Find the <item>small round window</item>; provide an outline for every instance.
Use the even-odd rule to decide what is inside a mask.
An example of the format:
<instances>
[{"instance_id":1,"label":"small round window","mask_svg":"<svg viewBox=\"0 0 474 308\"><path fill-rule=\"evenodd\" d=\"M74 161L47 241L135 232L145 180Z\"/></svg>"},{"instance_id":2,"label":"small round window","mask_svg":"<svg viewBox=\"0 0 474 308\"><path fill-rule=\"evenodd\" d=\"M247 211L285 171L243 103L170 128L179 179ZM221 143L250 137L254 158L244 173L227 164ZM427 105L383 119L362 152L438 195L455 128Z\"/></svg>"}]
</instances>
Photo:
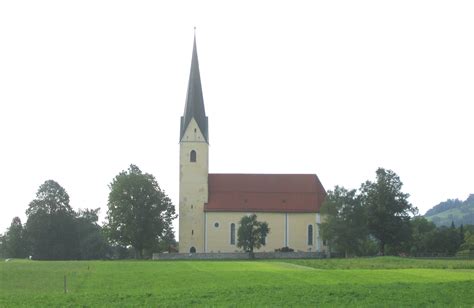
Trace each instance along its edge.
<instances>
[{"instance_id":1,"label":"small round window","mask_svg":"<svg viewBox=\"0 0 474 308\"><path fill-rule=\"evenodd\" d=\"M215 228L218 228L219 227L219 223L217 222L215 222L214 225Z\"/></svg>"}]
</instances>

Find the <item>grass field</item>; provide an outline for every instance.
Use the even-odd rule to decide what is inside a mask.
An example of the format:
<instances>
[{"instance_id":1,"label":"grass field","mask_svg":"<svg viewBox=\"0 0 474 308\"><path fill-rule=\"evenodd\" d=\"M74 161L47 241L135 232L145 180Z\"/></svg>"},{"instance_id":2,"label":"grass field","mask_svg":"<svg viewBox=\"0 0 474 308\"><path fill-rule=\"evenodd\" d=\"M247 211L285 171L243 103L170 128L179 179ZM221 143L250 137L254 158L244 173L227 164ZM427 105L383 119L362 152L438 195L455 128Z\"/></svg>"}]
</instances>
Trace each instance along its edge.
<instances>
[{"instance_id":1,"label":"grass field","mask_svg":"<svg viewBox=\"0 0 474 308\"><path fill-rule=\"evenodd\" d=\"M83 261L55 262L16 260L0 263L0 307L29 306L46 306L50 307L67 306L107 306L111 307L130 306L187 306L191 305L218 306L389 306L397 307L416 306L474 306L474 260L416 260L386 257L382 258L335 260L236 261ZM63 290L64 275L67 275L67 295Z\"/></svg>"}]
</instances>

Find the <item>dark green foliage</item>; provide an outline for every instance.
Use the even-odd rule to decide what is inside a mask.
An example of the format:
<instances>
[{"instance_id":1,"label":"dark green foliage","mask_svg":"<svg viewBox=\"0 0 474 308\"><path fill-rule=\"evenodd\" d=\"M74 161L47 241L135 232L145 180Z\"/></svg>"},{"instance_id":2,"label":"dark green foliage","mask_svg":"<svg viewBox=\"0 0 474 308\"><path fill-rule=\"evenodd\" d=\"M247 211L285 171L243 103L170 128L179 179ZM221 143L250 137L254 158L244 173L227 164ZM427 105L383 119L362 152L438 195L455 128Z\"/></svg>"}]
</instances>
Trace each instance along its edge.
<instances>
[{"instance_id":1,"label":"dark green foliage","mask_svg":"<svg viewBox=\"0 0 474 308\"><path fill-rule=\"evenodd\" d=\"M49 180L40 186L35 199L31 202L26 212L28 216L26 227L27 237L29 241L33 258L43 260L72 259L76 259L80 257L79 240L76 228L74 212L69 204L69 197L66 191L56 181Z\"/></svg>"},{"instance_id":2,"label":"dark green foliage","mask_svg":"<svg viewBox=\"0 0 474 308\"><path fill-rule=\"evenodd\" d=\"M165 230L164 235L160 238L158 242L156 242L153 248L153 252L178 252L178 244L175 238L174 232L171 228L167 228L169 229Z\"/></svg>"},{"instance_id":3,"label":"dark green foliage","mask_svg":"<svg viewBox=\"0 0 474 308\"><path fill-rule=\"evenodd\" d=\"M368 181L362 185L361 190L363 203L367 213L368 228L370 233L379 241L379 254L385 255L385 245L397 246L409 237L409 226L410 214L417 214L417 209L411 205L408 201L409 194L403 193L401 190L403 185L398 176L393 171L380 168L376 171L376 181L372 182Z\"/></svg>"},{"instance_id":4,"label":"dark green foliage","mask_svg":"<svg viewBox=\"0 0 474 308\"><path fill-rule=\"evenodd\" d=\"M136 255L135 251L132 246L127 247L120 245L114 244L116 245L110 245L108 251L107 257L110 259L116 260L121 259L133 259L137 256Z\"/></svg>"},{"instance_id":5,"label":"dark green foliage","mask_svg":"<svg viewBox=\"0 0 474 308\"><path fill-rule=\"evenodd\" d=\"M472 235L474 232L474 225L463 225L463 233L466 234L466 232L470 232Z\"/></svg>"},{"instance_id":6,"label":"dark green foliage","mask_svg":"<svg viewBox=\"0 0 474 308\"><path fill-rule=\"evenodd\" d=\"M365 249L365 244L369 239L369 235L367 227L367 214L365 209L362 205L360 196L357 195L356 190L348 190L343 187L336 186L334 191L329 191L321 209L321 213L324 219L321 225L321 231L323 238L329 241L330 248L339 252L344 252L345 256L354 255L363 255L366 253Z\"/></svg>"},{"instance_id":7,"label":"dark green foliage","mask_svg":"<svg viewBox=\"0 0 474 308\"><path fill-rule=\"evenodd\" d=\"M6 253L6 235L2 234L0 234L0 258L7 258Z\"/></svg>"},{"instance_id":8,"label":"dark green foliage","mask_svg":"<svg viewBox=\"0 0 474 308\"><path fill-rule=\"evenodd\" d=\"M110 186L107 217L108 221L107 226L107 231L110 239L118 244L125 246L132 245L135 249L137 258L142 258L144 253L151 254L152 249L159 241L170 237L172 233L172 220L176 217L174 206L169 198L160 188L153 175L146 173L142 173L138 166L131 165L127 171L122 171L113 180Z\"/></svg>"},{"instance_id":9,"label":"dark green foliage","mask_svg":"<svg viewBox=\"0 0 474 308\"><path fill-rule=\"evenodd\" d=\"M93 210L82 210L78 213L74 212L69 203L69 197L64 188L60 186L57 182L50 180L42 184L37 192L36 199L31 202L27 211L28 218L26 226L26 233L29 246L29 251L34 259L43 260L97 259L106 257L108 248L107 243L101 227L97 223L99 209Z\"/></svg>"},{"instance_id":10,"label":"dark green foliage","mask_svg":"<svg viewBox=\"0 0 474 308\"><path fill-rule=\"evenodd\" d=\"M474 233L471 234L468 230L468 232L466 232L464 240L460 248L463 250L465 250L474 251Z\"/></svg>"},{"instance_id":11,"label":"dark green foliage","mask_svg":"<svg viewBox=\"0 0 474 308\"><path fill-rule=\"evenodd\" d=\"M79 210L76 216L76 227L79 240L80 258L85 260L90 259L104 259L109 252L109 247L104 233L102 229L98 224L98 213L100 209L98 208L94 210L90 209Z\"/></svg>"},{"instance_id":12,"label":"dark green foliage","mask_svg":"<svg viewBox=\"0 0 474 308\"><path fill-rule=\"evenodd\" d=\"M259 249L263 245L265 245L265 237L269 234L270 230L267 222L261 222L257 220L257 215L253 214L251 215L242 217L239 223L237 247L242 248L246 251L253 253L254 248Z\"/></svg>"},{"instance_id":13,"label":"dark green foliage","mask_svg":"<svg viewBox=\"0 0 474 308\"><path fill-rule=\"evenodd\" d=\"M449 227L444 226L440 227L436 227L436 225L423 217L416 217L410 220L411 237L401 244L403 251L413 256L454 256L459 249L462 242L461 238L461 228Z\"/></svg>"},{"instance_id":14,"label":"dark green foliage","mask_svg":"<svg viewBox=\"0 0 474 308\"><path fill-rule=\"evenodd\" d=\"M408 251L411 255L415 255L421 253L430 252L431 248L428 243L431 239L433 233L436 229L436 225L422 217L417 216L413 218L410 222L411 232L411 238L407 243L405 251Z\"/></svg>"},{"instance_id":15,"label":"dark green foliage","mask_svg":"<svg viewBox=\"0 0 474 308\"><path fill-rule=\"evenodd\" d=\"M457 229L450 228L443 226L438 228L437 228L427 234L424 243L425 247L424 252L429 253L444 254L448 256L454 256L459 249L461 243L459 233Z\"/></svg>"},{"instance_id":16,"label":"dark green foliage","mask_svg":"<svg viewBox=\"0 0 474 308\"><path fill-rule=\"evenodd\" d=\"M113 249L108 243L106 235L102 227L98 225L98 209L93 210L89 209L81 210L77 213L71 208L66 190L53 180L49 180L40 186L35 198L29 205L27 212L27 222L24 230L19 219L15 218L6 233L0 237L0 256L20 258L30 255L35 259L40 260L100 259L106 258L129 257L128 247L131 243L126 243L122 246L116 244L117 249ZM130 195L126 195L129 199L133 199L131 212L141 219L133 222L137 237L144 236L138 239L142 245L138 254L145 252L150 255L154 249L171 250L175 245L174 235L171 224L175 216L174 207L168 197L160 190L153 177L147 174L142 175L138 168L132 166L130 170L136 175L143 176L148 185L137 186L131 187L135 184L144 182L135 182L129 187L125 181L122 187L129 189ZM109 210L109 215L113 212L117 214L113 221L119 221L123 213ZM148 237L150 229L154 231L161 230L159 234L154 234L152 239ZM109 223L109 234L115 234L120 228L112 229ZM144 207L139 206L144 199L146 201ZM117 201L114 206L121 205ZM120 174L116 179L121 179ZM153 190L147 190L150 186ZM112 239L118 242L117 238Z\"/></svg>"},{"instance_id":17,"label":"dark green foliage","mask_svg":"<svg viewBox=\"0 0 474 308\"><path fill-rule=\"evenodd\" d=\"M450 221L448 226L437 227L434 223L424 217L414 216L418 210L407 201L409 195L401 191L402 183L397 175L392 171L379 168L377 172L377 179L373 183L368 181L361 185L360 194L355 191L336 186L334 191L329 191L321 209L321 213L324 219L321 225L321 232L323 239L328 240L332 253L359 256L375 254L373 238L377 240L379 253L391 255L432 256L453 256L459 251L467 232L474 233L474 225L461 225L457 229L455 221ZM471 195L463 204L474 202L474 195ZM446 204L438 208L448 207Z\"/></svg>"},{"instance_id":18,"label":"dark green foliage","mask_svg":"<svg viewBox=\"0 0 474 308\"><path fill-rule=\"evenodd\" d=\"M2 242L2 248L3 252L2 255L6 258L23 258L27 257L28 251L27 243L23 226L19 217L15 217L12 221L10 226L7 231L3 237Z\"/></svg>"},{"instance_id":19,"label":"dark green foliage","mask_svg":"<svg viewBox=\"0 0 474 308\"><path fill-rule=\"evenodd\" d=\"M455 255L459 257L474 258L474 232L472 233L469 231L465 231L467 232L463 233L463 238L461 242L461 245L458 252ZM474 226L470 226L473 227L474 227Z\"/></svg>"},{"instance_id":20,"label":"dark green foliage","mask_svg":"<svg viewBox=\"0 0 474 308\"><path fill-rule=\"evenodd\" d=\"M63 187L56 182L52 180L48 180L40 186L37 192L36 197L30 204L26 212L27 216L33 215L40 212L50 215L57 213L73 213L73 211L69 204L69 196Z\"/></svg>"}]
</instances>

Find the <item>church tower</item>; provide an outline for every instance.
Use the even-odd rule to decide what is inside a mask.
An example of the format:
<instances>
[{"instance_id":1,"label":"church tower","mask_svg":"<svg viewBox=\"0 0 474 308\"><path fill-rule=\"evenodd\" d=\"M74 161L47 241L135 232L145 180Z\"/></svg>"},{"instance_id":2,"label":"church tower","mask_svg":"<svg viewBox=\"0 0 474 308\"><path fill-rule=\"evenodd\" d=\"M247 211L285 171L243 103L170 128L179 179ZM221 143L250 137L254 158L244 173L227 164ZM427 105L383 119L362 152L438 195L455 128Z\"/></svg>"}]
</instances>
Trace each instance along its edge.
<instances>
[{"instance_id":1,"label":"church tower","mask_svg":"<svg viewBox=\"0 0 474 308\"><path fill-rule=\"evenodd\" d=\"M201 252L205 252L205 223L204 204L208 202L208 150L209 146L208 141L208 119L205 112L196 45L196 36L194 39L191 67L184 113L181 118L180 137L180 175L179 179L180 183L179 188L179 253Z\"/></svg>"}]
</instances>

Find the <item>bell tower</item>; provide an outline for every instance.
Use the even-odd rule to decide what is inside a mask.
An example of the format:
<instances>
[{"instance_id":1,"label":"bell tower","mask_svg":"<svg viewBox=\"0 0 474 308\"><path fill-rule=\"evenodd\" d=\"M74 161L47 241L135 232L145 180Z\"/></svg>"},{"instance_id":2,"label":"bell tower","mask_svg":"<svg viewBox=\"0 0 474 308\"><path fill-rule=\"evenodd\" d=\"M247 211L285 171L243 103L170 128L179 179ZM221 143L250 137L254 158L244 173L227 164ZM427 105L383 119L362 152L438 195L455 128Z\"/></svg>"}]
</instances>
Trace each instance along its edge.
<instances>
[{"instance_id":1,"label":"bell tower","mask_svg":"<svg viewBox=\"0 0 474 308\"><path fill-rule=\"evenodd\" d=\"M208 134L208 119L205 113L204 103L199 68L196 44L196 38L194 35L194 40L190 73L185 106L184 113L181 118L180 135L180 155L179 198L179 253L201 252L205 252L205 223L204 204L208 202L208 155L209 151Z\"/></svg>"}]
</instances>

